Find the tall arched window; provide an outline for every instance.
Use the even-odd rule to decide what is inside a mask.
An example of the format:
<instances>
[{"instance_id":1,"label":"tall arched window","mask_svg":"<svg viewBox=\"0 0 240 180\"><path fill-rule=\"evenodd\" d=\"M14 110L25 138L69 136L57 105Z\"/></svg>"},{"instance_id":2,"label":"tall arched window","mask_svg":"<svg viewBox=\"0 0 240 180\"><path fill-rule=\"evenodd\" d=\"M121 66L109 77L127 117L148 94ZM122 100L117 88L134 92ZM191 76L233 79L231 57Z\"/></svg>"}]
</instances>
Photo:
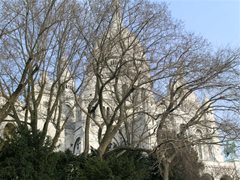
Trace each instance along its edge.
<instances>
[{"instance_id":1,"label":"tall arched window","mask_svg":"<svg viewBox=\"0 0 240 180\"><path fill-rule=\"evenodd\" d=\"M65 109L65 114L68 118L69 116L69 120L70 119L74 117L73 108L68 104L66 104Z\"/></svg>"},{"instance_id":2,"label":"tall arched window","mask_svg":"<svg viewBox=\"0 0 240 180\"><path fill-rule=\"evenodd\" d=\"M65 118L66 122L67 120L65 127L69 129L74 129L74 122L73 124L74 120L74 110L70 105L66 104L64 113L65 113L66 120Z\"/></svg>"},{"instance_id":3,"label":"tall arched window","mask_svg":"<svg viewBox=\"0 0 240 180\"><path fill-rule=\"evenodd\" d=\"M78 137L75 142L74 144L73 153L74 154L78 155L80 153L80 149L81 139L82 138Z\"/></svg>"}]
</instances>

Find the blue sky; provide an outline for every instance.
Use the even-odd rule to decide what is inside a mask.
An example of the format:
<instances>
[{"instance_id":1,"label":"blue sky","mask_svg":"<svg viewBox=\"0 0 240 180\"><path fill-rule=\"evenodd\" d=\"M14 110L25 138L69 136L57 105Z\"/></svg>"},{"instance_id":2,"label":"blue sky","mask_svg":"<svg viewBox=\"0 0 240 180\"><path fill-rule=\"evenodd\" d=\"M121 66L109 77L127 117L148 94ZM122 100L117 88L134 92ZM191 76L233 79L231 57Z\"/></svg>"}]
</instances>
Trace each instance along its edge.
<instances>
[{"instance_id":1,"label":"blue sky","mask_svg":"<svg viewBox=\"0 0 240 180\"><path fill-rule=\"evenodd\" d=\"M185 29L190 32L194 32L196 35L200 35L209 40L215 48L228 46L233 47L240 47L240 0L165 0L167 3L172 15L175 19L182 20L185 26ZM157 1L164 1L162 0L154 0Z\"/></svg>"}]
</instances>

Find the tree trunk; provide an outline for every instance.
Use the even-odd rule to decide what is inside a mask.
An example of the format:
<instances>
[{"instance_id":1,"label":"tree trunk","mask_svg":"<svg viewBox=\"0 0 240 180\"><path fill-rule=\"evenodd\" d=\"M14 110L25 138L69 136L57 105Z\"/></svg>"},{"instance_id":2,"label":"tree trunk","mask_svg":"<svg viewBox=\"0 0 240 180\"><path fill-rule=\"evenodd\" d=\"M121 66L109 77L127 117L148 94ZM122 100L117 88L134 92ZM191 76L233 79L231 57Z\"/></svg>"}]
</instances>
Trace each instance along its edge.
<instances>
[{"instance_id":1,"label":"tree trunk","mask_svg":"<svg viewBox=\"0 0 240 180\"><path fill-rule=\"evenodd\" d=\"M169 169L170 163L166 161L165 160L164 167L164 180L169 180Z\"/></svg>"},{"instance_id":2,"label":"tree trunk","mask_svg":"<svg viewBox=\"0 0 240 180\"><path fill-rule=\"evenodd\" d=\"M102 158L104 154L105 153L108 146L111 142L113 138L117 132L117 130L120 128L116 127L113 129L109 127L107 127L107 129L103 138L101 141L101 142L98 149L99 157Z\"/></svg>"},{"instance_id":3,"label":"tree trunk","mask_svg":"<svg viewBox=\"0 0 240 180\"><path fill-rule=\"evenodd\" d=\"M102 159L103 156L106 151L106 150L108 146L111 142L112 138L108 137L110 138L104 139L106 140L102 143L101 144L98 149L98 151L100 159Z\"/></svg>"},{"instance_id":4,"label":"tree trunk","mask_svg":"<svg viewBox=\"0 0 240 180\"><path fill-rule=\"evenodd\" d=\"M109 134L106 133L100 144L98 149L99 157L102 158L109 144L111 143L112 139L112 135L111 134L113 133L107 133Z\"/></svg>"},{"instance_id":5,"label":"tree trunk","mask_svg":"<svg viewBox=\"0 0 240 180\"><path fill-rule=\"evenodd\" d=\"M85 127L85 139L84 146L84 150L83 154L86 156L89 152L89 135L90 121L90 116L88 113L87 115Z\"/></svg>"},{"instance_id":6,"label":"tree trunk","mask_svg":"<svg viewBox=\"0 0 240 180\"><path fill-rule=\"evenodd\" d=\"M50 148L51 151L53 151L56 146L57 143L59 138L62 131L57 131L52 141Z\"/></svg>"}]
</instances>

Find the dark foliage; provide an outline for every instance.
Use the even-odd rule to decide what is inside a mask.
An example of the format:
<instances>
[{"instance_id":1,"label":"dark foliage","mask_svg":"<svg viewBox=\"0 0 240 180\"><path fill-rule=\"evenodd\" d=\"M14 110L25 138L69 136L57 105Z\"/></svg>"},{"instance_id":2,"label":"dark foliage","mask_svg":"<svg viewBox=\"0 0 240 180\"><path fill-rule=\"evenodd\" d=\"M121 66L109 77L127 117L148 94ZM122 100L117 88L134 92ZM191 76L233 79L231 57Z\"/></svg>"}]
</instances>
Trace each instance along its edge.
<instances>
[{"instance_id":1,"label":"dark foliage","mask_svg":"<svg viewBox=\"0 0 240 180\"><path fill-rule=\"evenodd\" d=\"M127 179L125 180L146 179L150 179L151 175L151 169L152 161L148 157L144 155L140 152L130 151L121 151L121 152L113 154L107 158L102 160L96 156L91 154L86 157L82 155L78 156L74 156L71 154L66 153L64 158L62 158L60 163L58 163L62 166L57 168L61 169L65 169L65 173L60 176L64 179L82 179L93 180L97 179L106 180L111 179L116 180Z\"/></svg>"},{"instance_id":2,"label":"dark foliage","mask_svg":"<svg viewBox=\"0 0 240 180\"><path fill-rule=\"evenodd\" d=\"M52 179L54 176L54 167L56 166L57 160L53 155L49 147L48 148L49 140L47 140L43 146L39 144L41 133L39 132L35 135L31 134L31 132L26 128L21 127L16 134L12 138L5 142L0 152L0 179L41 179Z\"/></svg>"},{"instance_id":3,"label":"dark foliage","mask_svg":"<svg viewBox=\"0 0 240 180\"><path fill-rule=\"evenodd\" d=\"M44 145L40 145L41 132L39 132L34 135L26 128L20 128L13 138L5 142L0 152L0 179L8 180L9 179L30 179L39 180L37 179L52 180L56 179L59 180L73 180L77 179L86 180L137 180L147 180L162 179L158 168L158 164L155 158L147 154L137 150L117 150L107 156L103 159L99 159L96 153L89 154L87 157L83 155L75 156L70 151L62 152L53 152L49 147L50 143L50 139L46 140ZM186 149L179 152L170 168L172 169L170 179L177 180L197 179L198 172L201 165L197 161L197 154L192 149L190 154Z\"/></svg>"},{"instance_id":4,"label":"dark foliage","mask_svg":"<svg viewBox=\"0 0 240 180\"><path fill-rule=\"evenodd\" d=\"M122 154L113 154L110 158L106 160L108 162L109 166L112 170L115 179L127 179L132 180L137 179L141 180L142 179L149 179L151 174L152 161L151 160L147 155L142 153L143 152L135 151L123 151Z\"/></svg>"},{"instance_id":5,"label":"dark foliage","mask_svg":"<svg viewBox=\"0 0 240 180\"><path fill-rule=\"evenodd\" d=\"M62 179L66 179L73 180L77 179L86 180L91 180L100 179L98 180L112 179L113 175L111 170L108 165L106 161L102 160L95 156L90 155L86 157L82 155L78 156L73 156L70 152L66 152L64 157L59 161L58 169L62 169L61 175Z\"/></svg>"},{"instance_id":6,"label":"dark foliage","mask_svg":"<svg viewBox=\"0 0 240 180\"><path fill-rule=\"evenodd\" d=\"M47 180L49 179L66 180L64 179L72 180L77 179L96 180L94 179L103 180L112 179L116 180L125 179L149 179L150 175L151 162L148 157L140 152L131 151L121 152L118 154L113 154L107 158L102 160L97 157L94 153L89 155L86 157L82 155L78 156L74 156L70 151L62 152L52 152L49 147L50 143L50 139L47 140L43 146L40 143L41 131L34 135L26 128L20 128L13 138L5 142L0 152L0 179L8 180L9 179L32 179L37 180L43 179Z\"/></svg>"},{"instance_id":7,"label":"dark foliage","mask_svg":"<svg viewBox=\"0 0 240 180\"><path fill-rule=\"evenodd\" d=\"M182 151L177 152L177 154L172 164L171 165L171 170L170 179L173 180L191 180L195 179L196 180L200 179L200 172L204 167L202 163L198 161L198 156L196 151L191 147L186 147L181 150Z\"/></svg>"},{"instance_id":8,"label":"dark foliage","mask_svg":"<svg viewBox=\"0 0 240 180\"><path fill-rule=\"evenodd\" d=\"M163 130L159 136L158 143L161 144L160 148L156 150L156 155L160 156L159 155L159 154L163 155L164 153L163 159L158 159L158 164L160 161L159 168L162 173L161 174L162 178L164 175L163 173L165 168L164 159L166 164L166 162L169 162L165 159L171 159L171 161L169 165L169 179L172 180L199 180L200 178L200 172L203 170L204 166L198 159L198 155L197 153L190 142L183 136L185 135L178 134L174 131Z\"/></svg>"}]
</instances>

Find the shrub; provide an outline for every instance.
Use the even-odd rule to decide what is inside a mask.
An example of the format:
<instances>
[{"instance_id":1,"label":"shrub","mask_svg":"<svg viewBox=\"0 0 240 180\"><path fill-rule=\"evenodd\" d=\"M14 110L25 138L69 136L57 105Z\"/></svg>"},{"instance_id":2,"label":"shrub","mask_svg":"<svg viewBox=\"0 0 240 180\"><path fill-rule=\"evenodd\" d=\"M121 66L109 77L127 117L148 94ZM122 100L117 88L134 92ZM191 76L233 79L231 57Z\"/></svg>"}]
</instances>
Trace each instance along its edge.
<instances>
[{"instance_id":1,"label":"shrub","mask_svg":"<svg viewBox=\"0 0 240 180\"><path fill-rule=\"evenodd\" d=\"M54 168L56 165L58 159L53 159L55 158L50 150L49 146L48 148L49 140L47 140L43 147L39 143L41 132L39 132L35 135L32 135L28 129L24 128L20 128L17 133L13 136L13 138L5 142L0 152L0 179L54 179Z\"/></svg>"}]
</instances>

